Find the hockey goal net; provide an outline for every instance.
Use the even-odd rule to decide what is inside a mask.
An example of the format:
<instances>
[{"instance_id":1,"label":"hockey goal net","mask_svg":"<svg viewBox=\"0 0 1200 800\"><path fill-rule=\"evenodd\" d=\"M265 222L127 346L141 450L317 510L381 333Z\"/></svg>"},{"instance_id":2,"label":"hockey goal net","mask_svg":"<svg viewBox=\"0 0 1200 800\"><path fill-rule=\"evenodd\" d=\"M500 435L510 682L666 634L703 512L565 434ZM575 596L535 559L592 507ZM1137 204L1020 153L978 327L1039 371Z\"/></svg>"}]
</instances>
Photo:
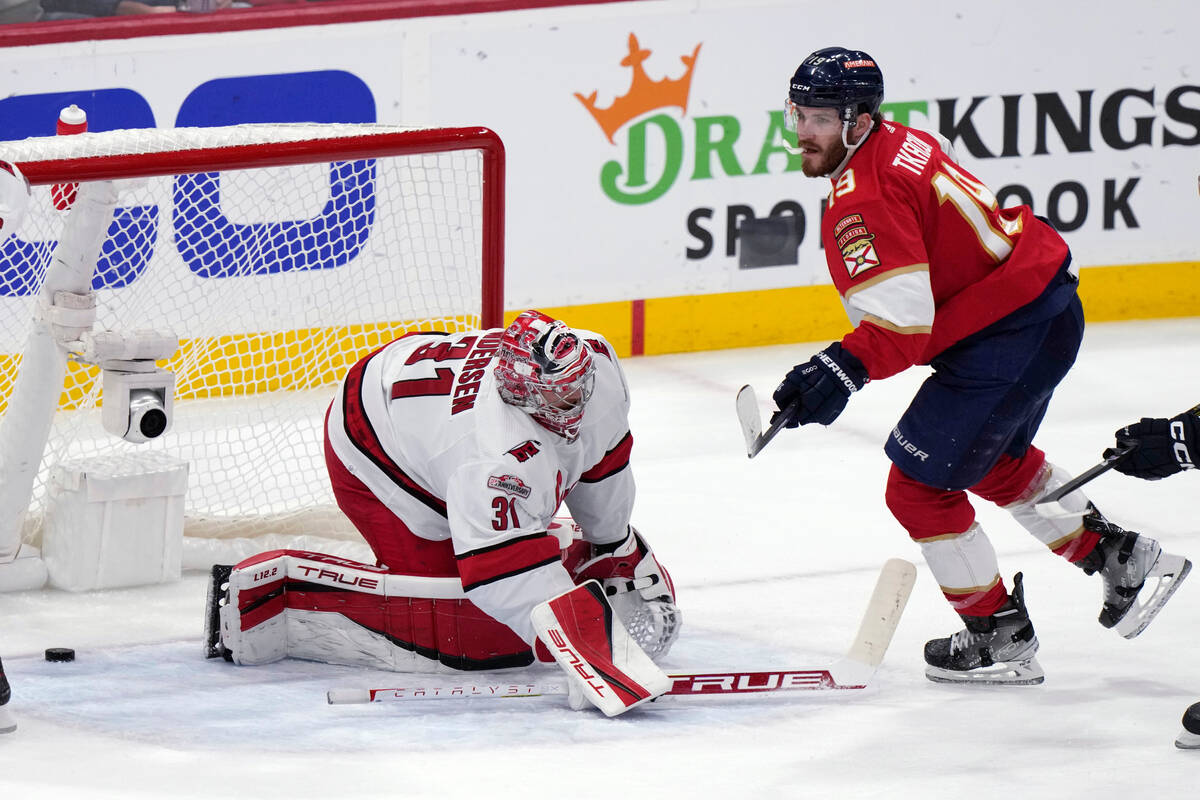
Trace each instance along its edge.
<instances>
[{"instance_id":1,"label":"hockey goal net","mask_svg":"<svg viewBox=\"0 0 1200 800\"><path fill-rule=\"evenodd\" d=\"M70 362L20 535L26 543L38 544L50 470L55 464L125 452L187 461L185 537L250 542L239 551L334 540L361 540L335 507L323 464L323 414L342 375L357 359L409 330L462 330L500 325L502 316L504 159L501 141L488 129L409 129L370 125L245 125L225 128L110 131L3 143L0 157L18 164L34 187L30 210L22 226L0 248L0 412L6 413L38 297L67 215L74 182L113 181L118 193L91 284L97 303L95 330L160 330L177 335L181 346L172 358L159 364L175 373L174 413L168 433L137 446L105 433L101 425L101 374L97 367Z\"/></svg>"}]
</instances>

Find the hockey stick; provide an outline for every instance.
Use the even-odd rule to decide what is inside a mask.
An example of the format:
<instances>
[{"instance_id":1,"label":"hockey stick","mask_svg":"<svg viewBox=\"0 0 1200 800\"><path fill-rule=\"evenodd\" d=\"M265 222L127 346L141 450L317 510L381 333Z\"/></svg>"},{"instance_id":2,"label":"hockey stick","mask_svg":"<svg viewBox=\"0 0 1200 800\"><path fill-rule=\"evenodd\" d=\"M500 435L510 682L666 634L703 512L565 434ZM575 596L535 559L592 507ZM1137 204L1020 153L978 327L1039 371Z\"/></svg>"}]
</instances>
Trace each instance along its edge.
<instances>
[{"instance_id":1,"label":"hockey stick","mask_svg":"<svg viewBox=\"0 0 1200 800\"><path fill-rule=\"evenodd\" d=\"M721 671L671 674L674 683L667 695L676 696L761 694L805 690L864 689L882 661L901 617L916 577L915 565L902 559L890 559L883 567L854 641L844 657L828 667L761 671ZM539 681L515 682L467 682L372 689L332 689L327 692L328 704L339 704L444 699L520 698L567 694L566 679L550 679Z\"/></svg>"},{"instance_id":2,"label":"hockey stick","mask_svg":"<svg viewBox=\"0 0 1200 800\"><path fill-rule=\"evenodd\" d=\"M749 385L745 385L739 391L736 398L736 410L746 445L748 458L752 458L760 452L790 420L799 407L799 399L794 401L776 417L765 433L762 431L761 418L754 389Z\"/></svg>"},{"instance_id":3,"label":"hockey stick","mask_svg":"<svg viewBox=\"0 0 1200 800\"><path fill-rule=\"evenodd\" d=\"M1085 515L1087 511L1071 511L1061 504L1061 499L1110 469L1126 457L1136 449L1137 444L1133 443L1122 448L1118 448L1108 458L1041 498L1033 506L1040 516L1051 519L1065 518Z\"/></svg>"}]
</instances>

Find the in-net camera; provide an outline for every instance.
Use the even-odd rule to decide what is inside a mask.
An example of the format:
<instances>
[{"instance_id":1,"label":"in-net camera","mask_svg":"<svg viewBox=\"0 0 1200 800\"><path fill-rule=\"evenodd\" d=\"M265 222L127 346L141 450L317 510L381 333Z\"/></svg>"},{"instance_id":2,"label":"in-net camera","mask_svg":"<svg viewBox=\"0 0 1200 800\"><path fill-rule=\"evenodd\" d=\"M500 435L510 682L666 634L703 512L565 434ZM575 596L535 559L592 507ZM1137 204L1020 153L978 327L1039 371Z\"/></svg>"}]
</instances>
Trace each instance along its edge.
<instances>
[{"instance_id":1,"label":"in-net camera","mask_svg":"<svg viewBox=\"0 0 1200 800\"><path fill-rule=\"evenodd\" d=\"M173 393L175 378L172 372L157 367L154 361L169 358L178 348L177 336L150 331L136 331L132 333L118 333L109 331L85 335L86 352L84 360L101 367L103 375L102 423L106 430L132 443L143 443L162 435L170 428L173 410Z\"/></svg>"}]
</instances>

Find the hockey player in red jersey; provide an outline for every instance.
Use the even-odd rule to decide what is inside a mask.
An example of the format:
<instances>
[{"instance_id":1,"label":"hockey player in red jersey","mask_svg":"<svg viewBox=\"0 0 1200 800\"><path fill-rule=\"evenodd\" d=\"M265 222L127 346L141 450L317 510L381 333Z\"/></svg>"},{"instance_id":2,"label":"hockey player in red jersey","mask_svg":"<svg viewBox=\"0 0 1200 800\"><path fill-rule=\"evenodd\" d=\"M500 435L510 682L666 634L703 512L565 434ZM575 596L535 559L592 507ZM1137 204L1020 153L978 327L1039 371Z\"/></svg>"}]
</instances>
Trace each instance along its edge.
<instances>
[{"instance_id":1,"label":"hockey player in red jersey","mask_svg":"<svg viewBox=\"0 0 1200 800\"><path fill-rule=\"evenodd\" d=\"M976 519L967 491L1001 506L1049 549L1104 582L1100 623L1131 639L1143 630L1191 568L1186 559L1163 552L1156 541L1111 524L1079 491L1064 498L1077 517L1048 519L1035 512L1034 501L1071 478L1032 443L1053 391L1076 360L1084 323L1070 251L1058 233L1027 206L1002 209L986 186L957 163L945 138L885 120L878 111L883 98L883 72L868 53L833 46L810 54L792 76L786 108L788 127L795 131L806 176L830 178L832 185L821 233L830 272L854 330L788 373L773 395L786 426L833 422L856 390L919 363L934 369L894 428L884 448L892 463L885 496L890 510L918 544L944 595L966 625L959 633L926 643L927 677L938 682L1041 683L1044 674L1035 657L1038 644L1024 601L1020 572L1009 591L1000 574L996 553Z\"/></svg>"},{"instance_id":2,"label":"hockey player in red jersey","mask_svg":"<svg viewBox=\"0 0 1200 800\"><path fill-rule=\"evenodd\" d=\"M636 491L630 466L629 387L611 346L601 335L572 328L537 311L525 311L507 329L407 335L368 355L350 369L327 413L325 457L337 503L372 547L378 567L307 553L275 550L234 566L218 621L220 648L239 664L261 664L287 656L405 671L520 667L535 660L558 661L570 678L576 707L584 697L611 717L668 691L672 682L650 659L664 655L680 629L673 586L645 540L629 523ZM554 522L557 509L565 503L582 538Z\"/></svg>"}]
</instances>

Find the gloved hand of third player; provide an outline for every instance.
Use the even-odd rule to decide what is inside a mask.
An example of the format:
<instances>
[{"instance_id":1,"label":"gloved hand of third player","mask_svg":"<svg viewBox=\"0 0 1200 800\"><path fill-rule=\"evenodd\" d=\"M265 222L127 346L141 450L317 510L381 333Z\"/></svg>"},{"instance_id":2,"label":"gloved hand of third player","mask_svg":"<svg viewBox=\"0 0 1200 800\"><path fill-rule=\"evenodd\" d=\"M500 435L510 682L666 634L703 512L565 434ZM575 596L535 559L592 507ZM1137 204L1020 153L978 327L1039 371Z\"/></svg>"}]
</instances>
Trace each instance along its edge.
<instances>
[{"instance_id":1,"label":"gloved hand of third player","mask_svg":"<svg viewBox=\"0 0 1200 800\"><path fill-rule=\"evenodd\" d=\"M795 401L800 400L797 410L785 424L788 429L813 422L829 425L837 418L846 406L850 394L862 388L869 380L866 369L858 358L843 348L840 342L836 342L813 356L808 362L795 366L785 377L772 395L778 409L771 417L771 424Z\"/></svg>"},{"instance_id":2,"label":"gloved hand of third player","mask_svg":"<svg viewBox=\"0 0 1200 800\"><path fill-rule=\"evenodd\" d=\"M1112 467L1118 472L1148 480L1157 480L1196 466L1200 453L1200 406L1169 419L1157 418L1143 418L1138 422L1116 431L1115 436L1118 449L1136 443L1136 449ZM1114 448L1107 448L1103 455L1106 459L1115 453Z\"/></svg>"}]
</instances>

